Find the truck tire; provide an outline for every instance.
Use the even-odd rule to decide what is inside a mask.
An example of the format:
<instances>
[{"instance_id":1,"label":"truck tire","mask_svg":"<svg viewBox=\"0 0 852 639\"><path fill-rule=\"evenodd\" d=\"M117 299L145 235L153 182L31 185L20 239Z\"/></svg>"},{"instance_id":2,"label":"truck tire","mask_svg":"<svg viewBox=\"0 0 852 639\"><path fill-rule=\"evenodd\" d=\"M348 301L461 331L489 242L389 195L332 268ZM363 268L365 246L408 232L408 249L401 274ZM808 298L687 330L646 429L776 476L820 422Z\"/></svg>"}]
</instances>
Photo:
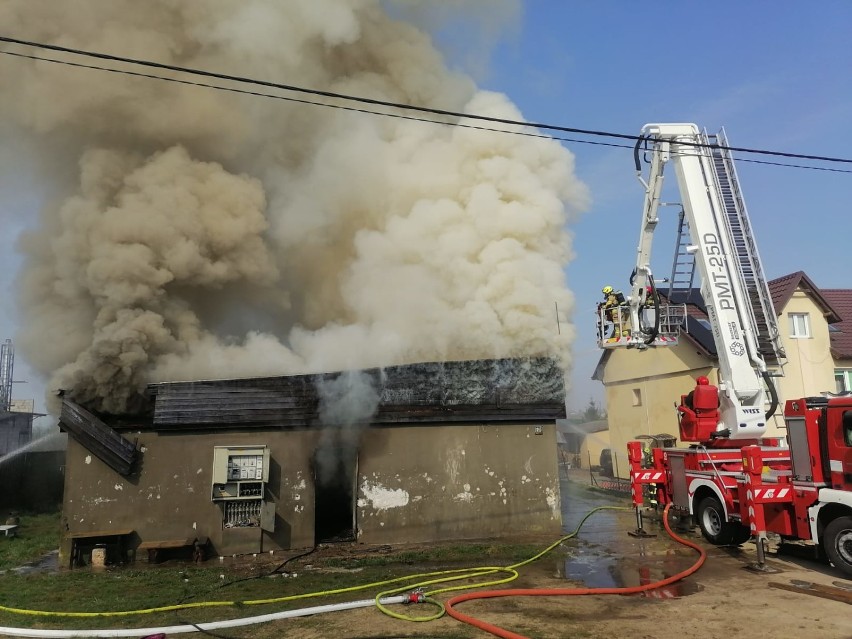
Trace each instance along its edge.
<instances>
[{"instance_id":1,"label":"truck tire","mask_svg":"<svg viewBox=\"0 0 852 639\"><path fill-rule=\"evenodd\" d=\"M716 496L712 495L706 497L699 502L697 510L697 520L702 533L706 540L715 545L732 545L734 541L736 531L735 527L740 525L726 521L724 508Z\"/></svg>"},{"instance_id":2,"label":"truck tire","mask_svg":"<svg viewBox=\"0 0 852 639\"><path fill-rule=\"evenodd\" d=\"M852 576L852 516L843 516L835 519L826 526L823 535L823 543L824 549L829 559L834 566L848 575Z\"/></svg>"},{"instance_id":3,"label":"truck tire","mask_svg":"<svg viewBox=\"0 0 852 639\"><path fill-rule=\"evenodd\" d=\"M746 526L740 523L731 523L734 528L731 545L741 545L747 542L751 539L751 532L748 526Z\"/></svg>"}]
</instances>

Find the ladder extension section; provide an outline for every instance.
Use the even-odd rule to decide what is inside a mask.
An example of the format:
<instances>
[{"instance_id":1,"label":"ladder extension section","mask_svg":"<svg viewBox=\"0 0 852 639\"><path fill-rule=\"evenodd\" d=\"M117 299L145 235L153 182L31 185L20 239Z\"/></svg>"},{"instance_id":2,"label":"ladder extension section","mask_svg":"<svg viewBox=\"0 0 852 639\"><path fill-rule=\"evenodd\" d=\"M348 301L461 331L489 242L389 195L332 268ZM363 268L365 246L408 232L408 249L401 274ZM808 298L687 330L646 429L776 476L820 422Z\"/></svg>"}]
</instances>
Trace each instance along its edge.
<instances>
[{"instance_id":1,"label":"ladder extension section","mask_svg":"<svg viewBox=\"0 0 852 639\"><path fill-rule=\"evenodd\" d=\"M694 257L687 249L691 242L688 222L682 209L679 215L678 231L675 254L668 290L668 300L682 302L686 300L694 285L696 268Z\"/></svg>"},{"instance_id":2,"label":"ladder extension section","mask_svg":"<svg viewBox=\"0 0 852 639\"><path fill-rule=\"evenodd\" d=\"M711 135L704 134L707 144L712 145L709 149L715 174L717 188L724 207L727 230L735 251L757 329L757 339L759 351L764 358L782 365L786 357L782 344L775 311L764 274L745 205L740 189L732 157L728 147L727 139L723 130L717 134Z\"/></svg>"}]
</instances>

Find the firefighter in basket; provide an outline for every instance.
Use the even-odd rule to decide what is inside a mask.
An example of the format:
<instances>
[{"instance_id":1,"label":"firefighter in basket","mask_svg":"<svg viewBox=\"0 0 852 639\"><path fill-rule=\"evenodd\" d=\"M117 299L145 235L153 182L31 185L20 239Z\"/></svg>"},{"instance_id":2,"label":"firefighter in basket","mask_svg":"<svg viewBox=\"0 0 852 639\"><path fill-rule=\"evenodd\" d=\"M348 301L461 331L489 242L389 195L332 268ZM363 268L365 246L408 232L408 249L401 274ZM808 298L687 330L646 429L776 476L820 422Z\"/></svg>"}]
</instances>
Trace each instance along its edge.
<instances>
[{"instance_id":1,"label":"firefighter in basket","mask_svg":"<svg viewBox=\"0 0 852 639\"><path fill-rule=\"evenodd\" d=\"M614 290L612 286L607 285L602 288L602 293L604 296L604 301L598 306L604 310L605 325L602 335L607 341L616 339L619 335L623 337L629 336L629 311L626 307L626 299L621 291Z\"/></svg>"}]
</instances>

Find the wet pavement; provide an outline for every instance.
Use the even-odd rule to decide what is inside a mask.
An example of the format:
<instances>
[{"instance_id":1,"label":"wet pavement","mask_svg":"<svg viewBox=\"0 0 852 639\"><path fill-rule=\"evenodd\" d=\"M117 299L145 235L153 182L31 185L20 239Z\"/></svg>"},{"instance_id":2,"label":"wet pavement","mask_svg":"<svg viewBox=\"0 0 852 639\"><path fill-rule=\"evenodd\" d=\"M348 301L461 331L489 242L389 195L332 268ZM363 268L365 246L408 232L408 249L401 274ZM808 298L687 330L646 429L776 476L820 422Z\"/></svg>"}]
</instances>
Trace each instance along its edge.
<instances>
[{"instance_id":1,"label":"wet pavement","mask_svg":"<svg viewBox=\"0 0 852 639\"><path fill-rule=\"evenodd\" d=\"M587 587L625 587L642 585L669 577L690 567L696 560L697 552L672 540L658 520L646 517L644 523L646 531L657 536L646 538L636 538L626 534L636 527L633 510L616 511L607 510L595 513L585 521L576 537L566 542L555 553L557 560L556 572L561 578L581 583ZM631 506L630 498L590 488L588 484L581 481L562 480L561 484L563 527L564 534L572 533L588 512L599 506ZM691 594L699 589L695 583L681 582L649 595L668 598Z\"/></svg>"}]
</instances>

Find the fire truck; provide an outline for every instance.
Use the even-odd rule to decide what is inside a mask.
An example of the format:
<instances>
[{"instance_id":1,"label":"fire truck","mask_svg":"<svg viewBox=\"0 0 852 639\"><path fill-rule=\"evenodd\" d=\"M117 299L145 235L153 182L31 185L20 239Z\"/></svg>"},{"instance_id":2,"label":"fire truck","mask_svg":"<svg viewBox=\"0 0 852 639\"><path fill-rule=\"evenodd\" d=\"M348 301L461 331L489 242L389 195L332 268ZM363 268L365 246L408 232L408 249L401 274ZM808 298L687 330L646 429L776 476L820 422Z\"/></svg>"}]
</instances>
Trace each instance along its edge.
<instances>
[{"instance_id":1,"label":"fire truck","mask_svg":"<svg viewBox=\"0 0 852 639\"><path fill-rule=\"evenodd\" d=\"M693 389L675 402L681 442L686 446L646 448L641 441L628 442L632 497L636 508L637 534L643 534L642 512L645 501L671 506L696 521L704 537L714 545L738 545L755 538L758 568L764 568L767 533L810 543L838 568L852 577L852 396L826 396L789 399L784 406L785 437L767 437L767 425L780 404L772 379L782 371L785 356L775 314L724 130L712 136L693 124L649 124L643 128L635 149L636 171L645 193L637 261L630 280L631 289L622 306L598 308L598 343L601 348L632 348L638 350L675 345L687 312L678 297L691 294L696 276L718 357L718 384L699 376ZM679 193L678 248L665 296L658 290L650 265L652 239L659 221L664 173L668 165L674 166Z\"/></svg>"}]
</instances>

